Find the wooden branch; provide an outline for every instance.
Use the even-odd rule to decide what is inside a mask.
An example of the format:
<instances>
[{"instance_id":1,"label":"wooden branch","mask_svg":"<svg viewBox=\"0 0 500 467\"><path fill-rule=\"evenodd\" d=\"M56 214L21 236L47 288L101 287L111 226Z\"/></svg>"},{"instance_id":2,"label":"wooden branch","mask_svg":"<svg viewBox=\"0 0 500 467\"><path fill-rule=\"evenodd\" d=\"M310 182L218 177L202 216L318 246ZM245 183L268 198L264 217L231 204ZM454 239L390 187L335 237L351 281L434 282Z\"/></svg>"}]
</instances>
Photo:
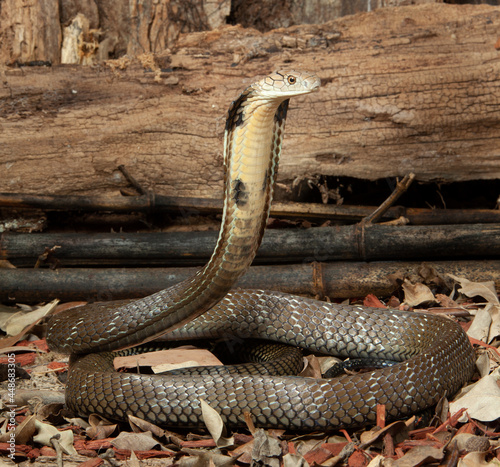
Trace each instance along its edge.
<instances>
[{"instance_id":1,"label":"wooden branch","mask_svg":"<svg viewBox=\"0 0 500 467\"><path fill-rule=\"evenodd\" d=\"M372 180L415 172L417 180L453 181L500 178L500 105L497 98L500 84L500 57L494 47L500 27L499 11L491 6L434 4L375 10L371 13L349 16L321 25L304 25L265 33L234 27L180 36L176 47L162 56L112 62L91 68L77 66L29 67L1 69L0 106L2 114L2 148L0 155L2 191L67 195L82 194L116 194L124 181L117 166L134 167L133 173L143 186L161 196L219 198L222 190L222 144L226 109L233 98L256 77L277 68L309 69L318 73L324 83L319 93L291 100L279 180L285 184L296 178L316 174L354 177Z\"/></svg>"},{"instance_id":2,"label":"wooden branch","mask_svg":"<svg viewBox=\"0 0 500 467\"><path fill-rule=\"evenodd\" d=\"M272 262L358 260L364 261L383 260L418 260L460 258L493 258L500 255L500 224L472 225L412 226L370 225L366 227L358 225L297 229L267 230L256 258L257 262ZM218 232L176 232L178 233L116 234L3 234L0 240L0 260L7 260L18 266L33 266L39 255L54 247L53 258L58 260L61 266L82 265L201 265L211 256L216 243Z\"/></svg>"},{"instance_id":3,"label":"wooden branch","mask_svg":"<svg viewBox=\"0 0 500 467\"><path fill-rule=\"evenodd\" d=\"M46 211L97 211L120 212L151 212L168 211L184 215L197 214L220 214L222 210L222 199L215 199L166 197L149 192L142 196L68 196L46 195L31 195L12 193L0 193L0 207L6 207L18 209L25 209L34 208ZM494 223L500 223L500 210L474 209L441 209L407 208L403 206L395 206L388 209L380 219L384 221L406 217L412 225ZM316 220L322 222L326 220L349 222L356 222L368 216L378 208L374 206L342 205L313 203L273 202L271 206L271 217Z\"/></svg>"},{"instance_id":4,"label":"wooden branch","mask_svg":"<svg viewBox=\"0 0 500 467\"><path fill-rule=\"evenodd\" d=\"M407 175L400 181L398 181L396 187L388 198L376 209L369 215L364 218L361 222L361 225L364 226L378 222L392 205L397 201L402 194L406 192L413 181L415 177L414 173Z\"/></svg>"},{"instance_id":5,"label":"wooden branch","mask_svg":"<svg viewBox=\"0 0 500 467\"><path fill-rule=\"evenodd\" d=\"M0 300L30 303L50 300L57 298L63 301L81 300L90 301L106 301L142 297L172 285L192 275L198 268L173 268L99 269L67 269L56 271L44 269L32 269L0 270ZM417 262L382 262L362 263L341 262L337 263L306 263L281 266L252 266L249 271L238 283L237 287L275 290L290 293L337 298L363 297L370 292L378 296L386 296L392 293L396 288L395 282L388 277L393 274L402 279L405 276L417 274L423 263ZM467 278L472 281L494 281L500 290L500 261L432 261L427 264L432 267L443 277L448 273Z\"/></svg>"}]
</instances>

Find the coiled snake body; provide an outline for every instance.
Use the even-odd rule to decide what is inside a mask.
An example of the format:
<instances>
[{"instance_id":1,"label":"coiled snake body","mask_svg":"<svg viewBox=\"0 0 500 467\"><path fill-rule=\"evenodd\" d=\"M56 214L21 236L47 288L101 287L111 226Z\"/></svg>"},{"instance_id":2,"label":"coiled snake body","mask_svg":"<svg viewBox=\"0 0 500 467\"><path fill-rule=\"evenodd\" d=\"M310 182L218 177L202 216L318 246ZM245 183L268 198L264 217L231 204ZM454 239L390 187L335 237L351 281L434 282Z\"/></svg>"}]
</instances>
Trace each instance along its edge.
<instances>
[{"instance_id":1,"label":"coiled snake body","mask_svg":"<svg viewBox=\"0 0 500 467\"><path fill-rule=\"evenodd\" d=\"M306 431L367 424L376 420L376 404L385 404L390 419L403 416L435 404L443 394L452 395L469 379L473 370L473 351L463 330L449 319L432 315L337 305L273 292L228 290L248 268L261 241L268 215L279 158L289 97L317 91L321 82L314 75L297 72L277 72L248 87L230 107L225 132L225 189L223 217L218 242L209 263L191 279L134 302L94 304L55 315L48 324L49 347L72 355L66 393L67 406L81 415L97 413L112 419L123 419L132 414L164 426L195 426L201 424L200 399L205 399L230 425L245 425L244 413L248 412L258 426L288 428ZM289 376L197 375L151 376L113 372L111 351L148 341L167 332L171 338L229 336L265 338L344 357L376 357L399 361L395 366L362 374L322 380Z\"/></svg>"}]
</instances>

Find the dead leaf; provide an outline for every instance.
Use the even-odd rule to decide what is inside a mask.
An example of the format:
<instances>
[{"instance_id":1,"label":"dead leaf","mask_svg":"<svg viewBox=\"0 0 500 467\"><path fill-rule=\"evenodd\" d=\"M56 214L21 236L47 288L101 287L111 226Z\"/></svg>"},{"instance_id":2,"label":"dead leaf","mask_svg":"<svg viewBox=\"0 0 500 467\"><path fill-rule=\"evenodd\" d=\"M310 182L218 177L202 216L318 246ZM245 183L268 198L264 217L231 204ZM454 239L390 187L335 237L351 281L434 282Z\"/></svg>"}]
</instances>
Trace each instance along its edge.
<instances>
[{"instance_id":1,"label":"dead leaf","mask_svg":"<svg viewBox=\"0 0 500 467\"><path fill-rule=\"evenodd\" d=\"M500 336L500 305L488 304L486 307L486 309L489 313L492 319L492 322L490 326L488 339L488 343L491 343L496 337Z\"/></svg>"},{"instance_id":2,"label":"dead leaf","mask_svg":"<svg viewBox=\"0 0 500 467\"><path fill-rule=\"evenodd\" d=\"M78 417L72 418L69 417L64 419L72 425L74 425L84 429L86 429L91 426L87 423L87 421L83 419Z\"/></svg>"},{"instance_id":3,"label":"dead leaf","mask_svg":"<svg viewBox=\"0 0 500 467\"><path fill-rule=\"evenodd\" d=\"M479 372L481 378L489 374L491 369L490 358L488 352L485 352L480 354L477 358L476 363L476 367Z\"/></svg>"},{"instance_id":4,"label":"dead leaf","mask_svg":"<svg viewBox=\"0 0 500 467\"><path fill-rule=\"evenodd\" d=\"M467 335L473 338L484 342L488 342L489 330L492 322L492 318L489 312L484 308L480 308L476 313L476 315L469 328L467 331Z\"/></svg>"},{"instance_id":5,"label":"dead leaf","mask_svg":"<svg viewBox=\"0 0 500 467\"><path fill-rule=\"evenodd\" d=\"M422 263L418 269L418 274L423 280L425 284L435 284L441 288L446 287L446 282L432 265L426 263Z\"/></svg>"},{"instance_id":6,"label":"dead leaf","mask_svg":"<svg viewBox=\"0 0 500 467\"><path fill-rule=\"evenodd\" d=\"M151 367L155 373L160 373L176 369L197 366L215 366L222 365L222 362L218 359L210 352L204 349L180 348L176 348L135 355L115 358L114 363L115 369L124 368L137 368L137 366L146 366Z\"/></svg>"},{"instance_id":7,"label":"dead leaf","mask_svg":"<svg viewBox=\"0 0 500 467\"><path fill-rule=\"evenodd\" d=\"M461 451L473 452L474 451L480 452L484 452L488 451L490 447L490 443L488 438L467 433L460 433L453 437L453 441L457 443L457 448Z\"/></svg>"},{"instance_id":8,"label":"dead leaf","mask_svg":"<svg viewBox=\"0 0 500 467\"><path fill-rule=\"evenodd\" d=\"M134 451L131 451L130 457L126 463L127 467L141 467L141 465L138 458Z\"/></svg>"},{"instance_id":9,"label":"dead leaf","mask_svg":"<svg viewBox=\"0 0 500 467\"><path fill-rule=\"evenodd\" d=\"M440 306L444 308L459 308L459 305L452 299L446 295L442 294L436 294L435 299L436 297L437 304L438 302Z\"/></svg>"},{"instance_id":10,"label":"dead leaf","mask_svg":"<svg viewBox=\"0 0 500 467\"><path fill-rule=\"evenodd\" d=\"M225 467L233 465L236 461L231 457L216 453L203 451L201 453L197 450L186 450L186 452L190 453L190 456L186 456L181 458L178 464L181 467Z\"/></svg>"},{"instance_id":11,"label":"dead leaf","mask_svg":"<svg viewBox=\"0 0 500 467\"><path fill-rule=\"evenodd\" d=\"M373 458L367 466L368 467L383 467L387 464L384 463L384 456L380 455L375 455L377 456ZM389 465L386 466L389 467Z\"/></svg>"},{"instance_id":12,"label":"dead leaf","mask_svg":"<svg viewBox=\"0 0 500 467\"><path fill-rule=\"evenodd\" d=\"M36 416L32 415L26 417L15 429L15 434L16 444L27 444L32 438L36 430L35 424ZM11 432L7 432L0 435L0 442L8 442L10 438Z\"/></svg>"},{"instance_id":13,"label":"dead leaf","mask_svg":"<svg viewBox=\"0 0 500 467\"><path fill-rule=\"evenodd\" d=\"M24 331L32 325L48 314L51 313L60 300L53 300L53 301L32 311L28 312L21 311L14 314L4 322L2 329L8 336L16 336Z\"/></svg>"},{"instance_id":14,"label":"dead leaf","mask_svg":"<svg viewBox=\"0 0 500 467\"><path fill-rule=\"evenodd\" d=\"M61 415L64 405L63 403L52 402L43 405L37 408L36 413L39 419L41 419L53 424L56 425L64 422L64 417Z\"/></svg>"},{"instance_id":15,"label":"dead leaf","mask_svg":"<svg viewBox=\"0 0 500 467\"><path fill-rule=\"evenodd\" d=\"M430 463L439 461L443 459L444 457L443 449L426 446L418 446L411 449L402 457L396 460L392 465L395 467L417 467L422 465L426 465Z\"/></svg>"},{"instance_id":16,"label":"dead leaf","mask_svg":"<svg viewBox=\"0 0 500 467\"><path fill-rule=\"evenodd\" d=\"M129 414L128 417L130 425L133 431L137 433L142 432L150 431L153 435L159 438L165 436L165 430L152 423L134 416Z\"/></svg>"},{"instance_id":17,"label":"dead leaf","mask_svg":"<svg viewBox=\"0 0 500 467\"><path fill-rule=\"evenodd\" d=\"M89 438L94 440L98 440L103 439L110 437L112 433L116 430L117 426L116 424L111 423L107 420L95 414L91 414L88 419L90 426L86 429L86 433Z\"/></svg>"},{"instance_id":18,"label":"dead leaf","mask_svg":"<svg viewBox=\"0 0 500 467\"><path fill-rule=\"evenodd\" d=\"M500 461L496 458L491 459L491 461L486 461L486 457L487 453L483 452L472 452L461 458L458 462L457 467L500 467Z\"/></svg>"},{"instance_id":19,"label":"dead leaf","mask_svg":"<svg viewBox=\"0 0 500 467\"><path fill-rule=\"evenodd\" d=\"M317 379L321 379L322 375L321 366L319 359L314 355L309 355L303 358L305 363L304 367L298 376L303 377L308 377Z\"/></svg>"},{"instance_id":20,"label":"dead leaf","mask_svg":"<svg viewBox=\"0 0 500 467\"><path fill-rule=\"evenodd\" d=\"M363 301L363 305L367 307L382 308L387 308L375 295L371 294L367 294Z\"/></svg>"},{"instance_id":21,"label":"dead leaf","mask_svg":"<svg viewBox=\"0 0 500 467\"><path fill-rule=\"evenodd\" d=\"M469 417L478 420L486 422L495 420L500 417L500 388L497 383L500 378L500 369L496 369L493 373L482 378L476 383L472 387L469 391L457 400L450 403L450 412L452 415L458 412L460 409L465 408ZM460 421L467 421L467 416L464 414Z\"/></svg>"},{"instance_id":22,"label":"dead leaf","mask_svg":"<svg viewBox=\"0 0 500 467\"><path fill-rule=\"evenodd\" d=\"M72 430L59 431L53 426L35 419L35 427L38 431L37 435L33 437L33 441L46 446L52 447L53 445L51 439L56 436L59 440L59 444L65 453L71 455L78 455L73 445L74 438Z\"/></svg>"},{"instance_id":23,"label":"dead leaf","mask_svg":"<svg viewBox=\"0 0 500 467\"><path fill-rule=\"evenodd\" d=\"M155 447L159 446L159 442L154 439L151 432L135 433L122 432L110 442L115 447L119 449L124 449L134 451L145 451L153 449Z\"/></svg>"},{"instance_id":24,"label":"dead leaf","mask_svg":"<svg viewBox=\"0 0 500 467\"><path fill-rule=\"evenodd\" d=\"M280 467L280 457L282 453L281 447L279 441L275 438L270 437L263 429L257 429L254 434L254 448L252 452L252 465L264 465L270 467Z\"/></svg>"},{"instance_id":25,"label":"dead leaf","mask_svg":"<svg viewBox=\"0 0 500 467\"><path fill-rule=\"evenodd\" d=\"M229 451L229 455L237 458L239 463L248 464L252 464L252 454L254 443L254 439L237 447L233 450Z\"/></svg>"},{"instance_id":26,"label":"dead leaf","mask_svg":"<svg viewBox=\"0 0 500 467\"><path fill-rule=\"evenodd\" d=\"M430 289L426 285L419 283L413 284L407 279L405 279L402 285L405 295L404 303L409 306L413 307L426 302L434 302L435 298Z\"/></svg>"},{"instance_id":27,"label":"dead leaf","mask_svg":"<svg viewBox=\"0 0 500 467\"><path fill-rule=\"evenodd\" d=\"M381 429L377 427L371 430L363 432L360 437L360 441L362 442L363 446L368 446L382 439L385 434L389 433L393 436L395 444L399 443L407 439L409 431L407 423L401 421L397 421L392 423Z\"/></svg>"},{"instance_id":28,"label":"dead leaf","mask_svg":"<svg viewBox=\"0 0 500 467\"><path fill-rule=\"evenodd\" d=\"M464 278L458 277L451 274L447 275L452 278L459 283L461 287L458 291L471 298L476 296L480 296L488 302L496 305L500 305L500 302L496 293L495 285L495 281L479 282L472 282Z\"/></svg>"},{"instance_id":29,"label":"dead leaf","mask_svg":"<svg viewBox=\"0 0 500 467\"><path fill-rule=\"evenodd\" d=\"M298 454L287 453L283 458L283 467L309 467L309 463L302 456Z\"/></svg>"},{"instance_id":30,"label":"dead leaf","mask_svg":"<svg viewBox=\"0 0 500 467\"><path fill-rule=\"evenodd\" d=\"M227 430L219 414L216 410L209 406L209 404L202 399L200 399L201 408L203 420L209 432L219 448L226 447L234 445L234 437L227 437Z\"/></svg>"}]
</instances>

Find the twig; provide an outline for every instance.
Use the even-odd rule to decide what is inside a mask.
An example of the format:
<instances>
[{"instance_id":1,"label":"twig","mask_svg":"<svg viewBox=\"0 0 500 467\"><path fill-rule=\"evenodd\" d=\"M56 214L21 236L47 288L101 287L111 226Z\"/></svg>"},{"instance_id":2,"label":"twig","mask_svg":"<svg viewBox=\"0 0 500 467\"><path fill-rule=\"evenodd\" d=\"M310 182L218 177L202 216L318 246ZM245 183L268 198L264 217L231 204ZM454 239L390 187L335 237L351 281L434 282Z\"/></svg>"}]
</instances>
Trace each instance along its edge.
<instances>
[{"instance_id":1,"label":"twig","mask_svg":"<svg viewBox=\"0 0 500 467\"><path fill-rule=\"evenodd\" d=\"M140 195L145 195L146 191L141 185L129 172L124 165L119 165L118 168L122 173L126 179L136 190Z\"/></svg>"},{"instance_id":2,"label":"twig","mask_svg":"<svg viewBox=\"0 0 500 467\"><path fill-rule=\"evenodd\" d=\"M57 467L63 467L63 451L59 441L60 439L60 434L59 434L52 437L51 440L52 445L56 452L57 458L56 463Z\"/></svg>"},{"instance_id":3,"label":"twig","mask_svg":"<svg viewBox=\"0 0 500 467\"><path fill-rule=\"evenodd\" d=\"M363 219L361 220L360 224L363 226L370 224L376 223L395 202L402 194L406 192L413 181L415 177L415 174L411 173L405 176L400 182L398 182L395 189L387 199L372 213Z\"/></svg>"}]
</instances>

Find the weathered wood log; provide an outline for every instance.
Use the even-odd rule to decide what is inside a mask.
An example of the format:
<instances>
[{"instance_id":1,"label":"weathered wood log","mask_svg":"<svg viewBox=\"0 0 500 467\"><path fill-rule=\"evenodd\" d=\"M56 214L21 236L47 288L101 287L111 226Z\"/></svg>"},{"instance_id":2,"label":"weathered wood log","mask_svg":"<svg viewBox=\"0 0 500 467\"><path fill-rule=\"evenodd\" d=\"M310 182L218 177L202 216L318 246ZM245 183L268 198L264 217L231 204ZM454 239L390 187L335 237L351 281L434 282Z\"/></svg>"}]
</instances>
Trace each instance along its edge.
<instances>
[{"instance_id":1,"label":"weathered wood log","mask_svg":"<svg viewBox=\"0 0 500 467\"><path fill-rule=\"evenodd\" d=\"M54 64L65 63L93 64L125 54L133 56L146 52L163 53L166 48L174 46L180 33L209 30L224 26L229 22L262 31L299 24L311 24L333 20L345 15L408 3L408 0L391 0L389 6L385 0L372 0L368 3L364 0L308 0L301 2L288 2L285 7L277 8L275 0L260 0L252 2L232 2L228 0L190 0L188 4L182 0L134 0L126 1L106 0L95 0L27 2L23 0L3 0L0 21L0 35L3 46L0 50L0 63L28 63L49 61ZM442 0L411 0L411 4L438 2Z\"/></svg>"},{"instance_id":2,"label":"weathered wood log","mask_svg":"<svg viewBox=\"0 0 500 467\"><path fill-rule=\"evenodd\" d=\"M223 199L185 198L166 197L149 193L142 196L123 196L119 197L91 196L86 197L80 196L28 195L11 193L0 193L0 207L7 207L19 209L28 208L36 208L46 211L58 210L71 211L148 212L168 211L185 215L194 214L217 214L222 213ZM439 209L407 208L403 206L395 206L388 209L382 217L382 221L392 220L404 217L413 225L485 223L500 223L500 211L484 209ZM340 221L350 222L358 221L372 213L378 207L372 206L342 205L311 203L297 203L289 202L285 203L273 202L271 206L271 217Z\"/></svg>"},{"instance_id":3,"label":"weathered wood log","mask_svg":"<svg viewBox=\"0 0 500 467\"><path fill-rule=\"evenodd\" d=\"M357 225L303 229L267 230L260 248L257 253L256 262L278 263L300 261L304 262L350 260L360 261L389 260L419 260L459 258L476 258L491 259L500 256L500 224L477 225L415 226L370 225L364 227ZM55 247L53 257L59 260L61 266L84 265L115 265L126 266L142 264L153 265L200 265L206 262L214 250L218 232L173 232L167 233L67 234L3 234L0 239L0 260L7 260L18 266L34 265L38 257L48 249Z\"/></svg>"},{"instance_id":4,"label":"weathered wood log","mask_svg":"<svg viewBox=\"0 0 500 467\"><path fill-rule=\"evenodd\" d=\"M12 301L31 303L50 300L56 298L66 301L76 300L95 301L106 301L142 297L174 284L192 275L198 268L178 268L100 269L67 269L55 271L44 269L32 269L0 270L0 301ZM370 292L378 296L387 296L397 288L394 277L402 279L407 276L417 275L423 263L394 262L354 263L353 262L296 264L278 266L253 266L238 282L237 287L275 290L290 293L337 298L363 297ZM464 277L472 281L494 281L500 291L500 261L432 261L428 263L446 281L446 273Z\"/></svg>"},{"instance_id":5,"label":"weathered wood log","mask_svg":"<svg viewBox=\"0 0 500 467\"><path fill-rule=\"evenodd\" d=\"M1 191L68 195L80 193L112 194L124 182L116 167L124 163L145 186L164 196L220 197L222 185L222 143L226 108L234 97L257 76L278 68L311 69L323 79L323 86L318 94L292 101L279 179L285 183L298 177L317 174L376 179L415 172L418 180L452 181L499 178L500 106L499 102L500 60L495 45L500 25L500 10L487 6L434 4L388 9L347 17L322 25L299 26L263 34L233 26L214 31L182 35L171 52L139 61L124 59L93 68L73 66L1 69L0 104L2 119L2 147L0 151Z\"/></svg>"}]
</instances>

